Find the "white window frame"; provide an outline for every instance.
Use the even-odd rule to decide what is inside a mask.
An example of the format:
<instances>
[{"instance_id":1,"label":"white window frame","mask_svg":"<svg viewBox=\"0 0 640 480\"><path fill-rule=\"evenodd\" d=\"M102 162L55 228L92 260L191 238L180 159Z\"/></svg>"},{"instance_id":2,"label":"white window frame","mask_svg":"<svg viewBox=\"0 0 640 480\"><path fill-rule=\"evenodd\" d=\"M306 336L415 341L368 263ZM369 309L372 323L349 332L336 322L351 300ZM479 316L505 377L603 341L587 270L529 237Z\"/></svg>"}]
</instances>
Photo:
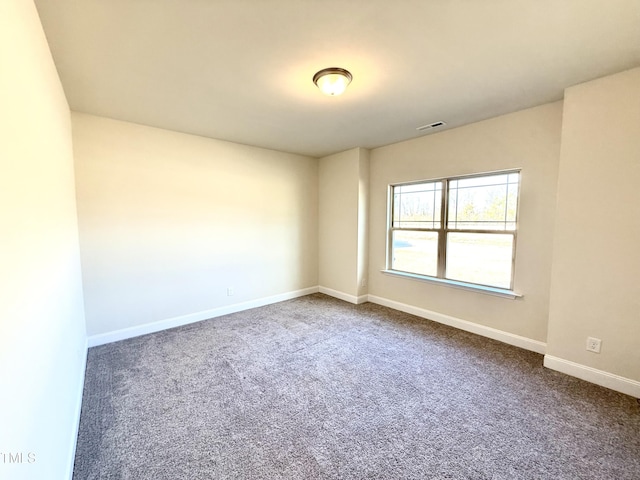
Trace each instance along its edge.
<instances>
[{"instance_id":1,"label":"white window frame","mask_svg":"<svg viewBox=\"0 0 640 480\"><path fill-rule=\"evenodd\" d=\"M388 189L386 269L381 272L391 275L435 283L468 290L500 296L512 299L522 297L522 295L514 291L517 239L519 227L519 212L522 175L521 169L515 167L514 169L495 171L465 175L391 184ZM497 175L513 174L514 172L519 174L515 229L509 230L448 228L448 216L450 181ZM508 234L513 236L512 249L511 279L509 288L504 288L463 281L454 280L446 278L447 234L456 232L465 233L492 234ZM398 187L441 182L442 188L440 228L397 227L393 227L394 188ZM438 232L438 243L437 276L432 276L392 269L393 249L393 231Z\"/></svg>"}]
</instances>

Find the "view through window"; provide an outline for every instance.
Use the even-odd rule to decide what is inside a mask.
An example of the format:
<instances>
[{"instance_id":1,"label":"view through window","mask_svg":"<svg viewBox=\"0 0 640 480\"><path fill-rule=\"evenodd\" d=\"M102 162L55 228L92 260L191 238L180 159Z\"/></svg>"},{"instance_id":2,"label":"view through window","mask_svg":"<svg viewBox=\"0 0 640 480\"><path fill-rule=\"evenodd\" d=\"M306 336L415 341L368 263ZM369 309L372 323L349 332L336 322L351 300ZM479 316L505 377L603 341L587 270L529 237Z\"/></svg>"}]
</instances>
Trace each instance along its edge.
<instances>
[{"instance_id":1,"label":"view through window","mask_svg":"<svg viewBox=\"0 0 640 480\"><path fill-rule=\"evenodd\" d=\"M442 179L392 186L391 210L389 231L390 259L389 269L396 271L506 289L513 289L513 270L517 228L517 217L520 175L519 170L495 173Z\"/></svg>"}]
</instances>

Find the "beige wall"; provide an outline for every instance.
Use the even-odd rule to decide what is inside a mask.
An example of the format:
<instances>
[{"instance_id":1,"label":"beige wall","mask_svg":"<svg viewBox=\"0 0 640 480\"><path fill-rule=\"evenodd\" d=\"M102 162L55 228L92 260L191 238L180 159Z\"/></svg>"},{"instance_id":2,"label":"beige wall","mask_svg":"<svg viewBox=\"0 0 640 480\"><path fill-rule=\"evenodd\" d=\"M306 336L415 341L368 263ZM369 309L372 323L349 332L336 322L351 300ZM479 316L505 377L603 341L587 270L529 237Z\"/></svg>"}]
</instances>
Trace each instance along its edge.
<instances>
[{"instance_id":1,"label":"beige wall","mask_svg":"<svg viewBox=\"0 0 640 480\"><path fill-rule=\"evenodd\" d=\"M362 286L362 281L365 277L367 269L367 203L369 164L369 151L360 148L356 148L319 159L319 285L348 296L343 298L353 300L366 292L366 286Z\"/></svg>"},{"instance_id":2,"label":"beige wall","mask_svg":"<svg viewBox=\"0 0 640 480\"><path fill-rule=\"evenodd\" d=\"M82 388L86 347L75 200L73 161L69 110L33 2L21 0L1 0L0 5L0 164L0 243L0 379L0 451L6 454L22 454L22 464L0 463L0 477L13 479L70 478Z\"/></svg>"},{"instance_id":3,"label":"beige wall","mask_svg":"<svg viewBox=\"0 0 640 480\"><path fill-rule=\"evenodd\" d=\"M638 250L640 246L640 67L632 70L569 88L565 93L555 241L554 246L548 345L547 354L583 365L640 381L640 257ZM602 339L601 354L588 353L585 348L588 335Z\"/></svg>"},{"instance_id":4,"label":"beige wall","mask_svg":"<svg viewBox=\"0 0 640 480\"><path fill-rule=\"evenodd\" d=\"M358 151L359 157L358 161L359 165L358 172L358 231L357 254L357 275L358 295L362 296L368 294L368 275L369 253L369 194L370 172L370 151L359 147Z\"/></svg>"},{"instance_id":5,"label":"beige wall","mask_svg":"<svg viewBox=\"0 0 640 480\"><path fill-rule=\"evenodd\" d=\"M74 113L72 117L76 163L80 236L88 333L95 335L293 291L317 285L317 159L173 132L82 114ZM233 296L226 295L229 286L236 292Z\"/></svg>"},{"instance_id":6,"label":"beige wall","mask_svg":"<svg viewBox=\"0 0 640 480\"><path fill-rule=\"evenodd\" d=\"M371 150L369 294L450 316L542 342L546 342L552 245L562 112L560 101L447 131ZM515 272L515 290L525 296L521 299L513 300L383 274L386 256L387 196L388 184L505 169L522 168L518 239Z\"/></svg>"}]
</instances>

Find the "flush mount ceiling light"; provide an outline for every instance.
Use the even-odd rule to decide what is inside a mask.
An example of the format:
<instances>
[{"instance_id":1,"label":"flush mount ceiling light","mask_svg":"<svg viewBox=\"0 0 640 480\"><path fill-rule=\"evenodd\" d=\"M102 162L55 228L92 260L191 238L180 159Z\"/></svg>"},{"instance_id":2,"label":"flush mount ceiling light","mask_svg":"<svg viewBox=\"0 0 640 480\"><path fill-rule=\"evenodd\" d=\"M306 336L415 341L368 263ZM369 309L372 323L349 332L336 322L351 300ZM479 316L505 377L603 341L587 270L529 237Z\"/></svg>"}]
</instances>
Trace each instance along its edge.
<instances>
[{"instance_id":1,"label":"flush mount ceiling light","mask_svg":"<svg viewBox=\"0 0 640 480\"><path fill-rule=\"evenodd\" d=\"M324 94L330 96L337 96L342 94L352 80L352 74L348 71L344 69L336 67L322 69L313 76L313 81Z\"/></svg>"}]
</instances>

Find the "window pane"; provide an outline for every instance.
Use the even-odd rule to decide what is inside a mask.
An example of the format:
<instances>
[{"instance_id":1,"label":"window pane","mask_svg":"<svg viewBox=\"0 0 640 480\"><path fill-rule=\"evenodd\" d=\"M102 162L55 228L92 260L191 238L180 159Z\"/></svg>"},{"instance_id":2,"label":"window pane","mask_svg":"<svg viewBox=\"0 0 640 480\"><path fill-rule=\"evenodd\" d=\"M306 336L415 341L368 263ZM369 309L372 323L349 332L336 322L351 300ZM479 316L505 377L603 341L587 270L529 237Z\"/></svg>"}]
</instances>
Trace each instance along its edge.
<instances>
[{"instance_id":1,"label":"window pane","mask_svg":"<svg viewBox=\"0 0 640 480\"><path fill-rule=\"evenodd\" d=\"M511 288L511 280L513 245L514 238L512 234L457 233L452 232L447 235L447 249L446 278L456 280L504 288Z\"/></svg>"},{"instance_id":2,"label":"window pane","mask_svg":"<svg viewBox=\"0 0 640 480\"><path fill-rule=\"evenodd\" d=\"M476 177L463 178L458 180L457 188L465 188L498 185L504 184L508 182L508 178L509 174L496 174L492 175L488 175Z\"/></svg>"},{"instance_id":3,"label":"window pane","mask_svg":"<svg viewBox=\"0 0 640 480\"><path fill-rule=\"evenodd\" d=\"M427 183L423 183L407 185L400 186L396 187L397 193L411 193L418 192L431 191L435 190L439 182L429 182Z\"/></svg>"},{"instance_id":4,"label":"window pane","mask_svg":"<svg viewBox=\"0 0 640 480\"><path fill-rule=\"evenodd\" d=\"M397 228L440 228L442 189L441 182L429 182L429 183L400 186L394 188L393 226Z\"/></svg>"},{"instance_id":5,"label":"window pane","mask_svg":"<svg viewBox=\"0 0 640 480\"><path fill-rule=\"evenodd\" d=\"M517 184L509 184L508 187L507 201L506 218L508 224L513 225L512 228L506 228L508 229L515 230L515 222L516 220L517 206L519 185Z\"/></svg>"},{"instance_id":6,"label":"window pane","mask_svg":"<svg viewBox=\"0 0 640 480\"><path fill-rule=\"evenodd\" d=\"M396 227L400 219L400 195L398 192L398 187L394 188L393 200L392 223L392 227Z\"/></svg>"},{"instance_id":7,"label":"window pane","mask_svg":"<svg viewBox=\"0 0 640 480\"><path fill-rule=\"evenodd\" d=\"M515 230L516 226L517 201L518 197L518 173L512 173L462 179L450 183L449 187L448 218L448 228L454 229L481 230Z\"/></svg>"},{"instance_id":8,"label":"window pane","mask_svg":"<svg viewBox=\"0 0 640 480\"><path fill-rule=\"evenodd\" d=\"M438 232L393 231L392 236L392 269L407 272L432 276L437 276L438 240Z\"/></svg>"}]
</instances>

